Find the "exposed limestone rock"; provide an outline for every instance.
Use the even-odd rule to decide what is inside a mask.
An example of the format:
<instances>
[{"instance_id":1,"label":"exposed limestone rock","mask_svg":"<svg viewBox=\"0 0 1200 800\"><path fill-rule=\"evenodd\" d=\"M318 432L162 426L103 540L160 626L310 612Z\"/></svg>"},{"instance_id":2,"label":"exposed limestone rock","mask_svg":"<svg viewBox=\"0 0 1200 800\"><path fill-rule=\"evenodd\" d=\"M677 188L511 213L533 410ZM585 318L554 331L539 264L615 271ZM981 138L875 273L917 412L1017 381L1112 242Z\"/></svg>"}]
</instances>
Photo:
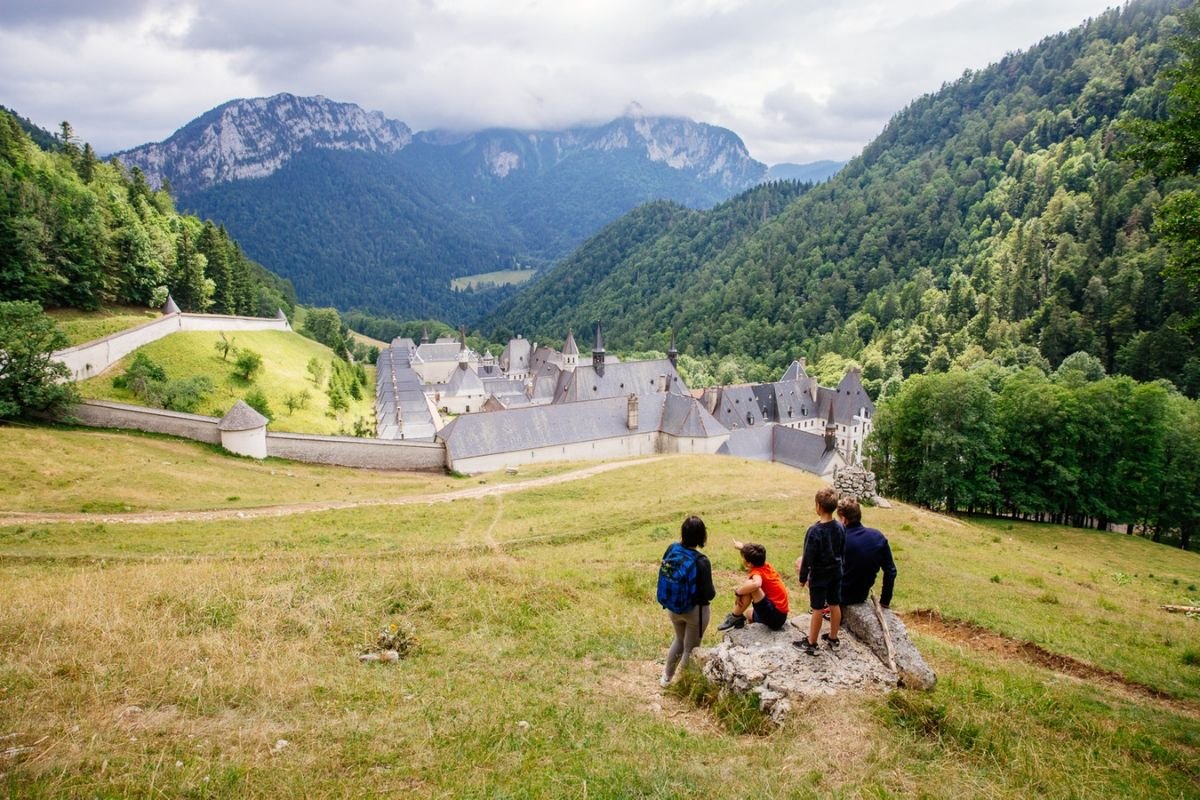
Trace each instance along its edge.
<instances>
[{"instance_id":1,"label":"exposed limestone rock","mask_svg":"<svg viewBox=\"0 0 1200 800\"><path fill-rule=\"evenodd\" d=\"M870 648L845 631L840 635L841 647L833 652L824 642L813 657L791 644L804 636L809 623L809 615L793 616L781 631L775 632L760 624L752 624L727 632L723 641L715 647L694 649L691 657L696 659L706 677L732 691L754 692L760 695L761 707L778 723L791 711L792 699L833 694L844 691L885 691L899 686L899 680Z\"/></svg>"},{"instance_id":2,"label":"exposed limestone rock","mask_svg":"<svg viewBox=\"0 0 1200 800\"><path fill-rule=\"evenodd\" d=\"M894 659L901 686L912 689L932 689L936 683L936 675L909 639L905 626L898 616L888 609L881 609L890 634ZM842 626L867 647L885 664L888 660L888 652L882 629L871 602L843 606Z\"/></svg>"}]
</instances>

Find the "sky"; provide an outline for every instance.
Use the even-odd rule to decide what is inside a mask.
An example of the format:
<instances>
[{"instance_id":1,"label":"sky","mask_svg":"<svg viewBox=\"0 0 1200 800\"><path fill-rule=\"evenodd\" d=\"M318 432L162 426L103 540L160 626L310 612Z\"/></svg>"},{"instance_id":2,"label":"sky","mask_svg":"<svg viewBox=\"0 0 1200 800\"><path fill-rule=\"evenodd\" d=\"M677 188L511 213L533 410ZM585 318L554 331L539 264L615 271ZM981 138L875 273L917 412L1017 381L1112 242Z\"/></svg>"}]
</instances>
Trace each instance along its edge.
<instances>
[{"instance_id":1,"label":"sky","mask_svg":"<svg viewBox=\"0 0 1200 800\"><path fill-rule=\"evenodd\" d=\"M104 154L164 139L202 113L229 100L287 92L351 102L405 122L414 130L501 127L548 129L612 120L636 101L647 115L681 116L731 129L743 138L752 156L768 164L849 159L858 153L908 102L976 69L1104 12L1106 0L535 0L347 0L335 3L293 0L0 0L0 103L52 131L68 119L79 138Z\"/></svg>"}]
</instances>

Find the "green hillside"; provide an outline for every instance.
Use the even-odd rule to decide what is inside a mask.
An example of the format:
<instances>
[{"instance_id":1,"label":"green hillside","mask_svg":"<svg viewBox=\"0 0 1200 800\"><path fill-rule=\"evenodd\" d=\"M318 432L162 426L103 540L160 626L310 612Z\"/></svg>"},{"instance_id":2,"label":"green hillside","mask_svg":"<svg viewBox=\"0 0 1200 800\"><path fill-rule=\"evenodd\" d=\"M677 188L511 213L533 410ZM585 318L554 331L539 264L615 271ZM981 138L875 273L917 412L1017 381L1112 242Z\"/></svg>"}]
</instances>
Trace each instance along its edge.
<instances>
[{"instance_id":1,"label":"green hillside","mask_svg":"<svg viewBox=\"0 0 1200 800\"><path fill-rule=\"evenodd\" d=\"M889 533L900 569L895 605L940 678L933 692L820 698L803 703L783 729L763 736L734 733L735 720L694 706L657 686L670 625L652 597L658 558L688 513L705 517L719 599L741 578L729 539L760 540L781 569L797 555L816 480L783 466L716 457L672 457L548 486L521 488L530 476L481 476L498 494L437 504L428 499L482 486L439 476L376 476L274 461L252 466L198 445L108 433L11 428L0 433L0 477L19 453L41 448L78 456L99 447L88 469L44 473L45 498L30 481L0 499L0 722L8 752L0 787L20 797L141 796L150 787L166 796L645 797L721 797L733 786L752 797L1184 797L1194 795L1200 758L1200 620L1158 610L1158 604L1197 602L1200 557L1131 537L1036 525L951 519L905 506L868 510L867 521ZM181 507L167 460L199 475L193 510L242 507L243 518L83 516L83 522L13 519L12 512L62 506L60 482L93 481L92 501L113 510L126 499L142 513ZM415 632L416 649L397 665L359 665L356 654L391 622ZM304 503L259 514L231 498L252 491L261 504ZM124 480L137 462L151 473L133 500ZM362 506L323 512L312 507L350 493Z\"/></svg>"},{"instance_id":2,"label":"green hillside","mask_svg":"<svg viewBox=\"0 0 1200 800\"><path fill-rule=\"evenodd\" d=\"M29 300L46 307L94 310L104 305L121 304L157 308L164 303L169 292L183 311L274 316L281 308L290 311L296 300L291 284L247 258L223 227L175 212L169 191L151 189L140 171L100 161L89 144L79 144L66 124L53 152L41 150L14 115L0 107L0 300Z\"/></svg>"},{"instance_id":3,"label":"green hillside","mask_svg":"<svg viewBox=\"0 0 1200 800\"><path fill-rule=\"evenodd\" d=\"M222 336L215 332L185 332L175 333L141 348L101 375L77 384L82 397L136 404L140 402L131 389L114 386L113 379L124 374L139 352L163 368L169 380L205 378L212 387L193 412L221 418L238 399L244 399L257 388L264 395L274 416L269 429L274 431L323 434L351 433L358 421L371 430L374 426L374 366L364 367L367 383L359 386L359 398L347 397L347 409L331 409L328 387L336 358L329 348L293 332L277 331L244 331L224 335L234 345L227 359L215 348ZM235 374L238 353L249 350L259 354L262 360L261 370L249 381ZM318 386L307 366L314 359L321 365L322 378ZM309 397L301 406L288 410L287 397L305 394Z\"/></svg>"},{"instance_id":4,"label":"green hillside","mask_svg":"<svg viewBox=\"0 0 1200 800\"><path fill-rule=\"evenodd\" d=\"M1123 119L1163 117L1169 85L1154 82L1177 59L1171 41L1182 29L1176 1L1142 0L1114 10L924 96L896 115L880 136L833 178L794 200L782 211L755 219L730 242L728 211L747 197L687 218L653 205L615 222L498 311L485 327L543 338L602 319L610 348L662 348L666 330L678 326L680 351L694 355L731 354L750 357L778 371L801 353L814 361L829 352L861 362L876 390L889 377L970 365L982 359L1054 368L1071 352L1088 351L1108 370L1147 380L1165 377L1194 396L1200 389L1195 319L1200 304L1185 275L1164 272L1170 253L1154 220L1165 193L1196 184L1196 177L1155 178L1121 155L1130 141ZM697 252L695 242L722 241L725 245Z\"/></svg>"}]
</instances>

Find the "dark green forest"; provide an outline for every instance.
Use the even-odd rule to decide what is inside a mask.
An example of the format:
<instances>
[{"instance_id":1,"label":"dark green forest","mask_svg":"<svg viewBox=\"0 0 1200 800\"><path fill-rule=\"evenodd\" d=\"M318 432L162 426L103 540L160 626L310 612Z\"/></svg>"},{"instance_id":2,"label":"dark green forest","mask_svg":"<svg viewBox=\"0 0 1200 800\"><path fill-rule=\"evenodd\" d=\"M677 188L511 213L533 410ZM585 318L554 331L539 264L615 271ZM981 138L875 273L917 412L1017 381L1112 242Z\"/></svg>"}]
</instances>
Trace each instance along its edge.
<instances>
[{"instance_id":1,"label":"dark green forest","mask_svg":"<svg viewBox=\"0 0 1200 800\"><path fill-rule=\"evenodd\" d=\"M511 268L517 264L544 268L563 258L601 226L649 200L668 196L688 205L709 206L729 196L729 191L632 151L581 151L561 159L548 142L532 143L528 134L491 130L451 145L418 139L397 153L302 152L267 178L237 181L178 195L179 206L222 221L254 257L291 279L306 302L400 318L432 317L456 323L473 323L516 291L516 287L454 291L449 282L455 277ZM483 144L519 154L525 167L497 178L483 169Z\"/></svg>"},{"instance_id":2,"label":"dark green forest","mask_svg":"<svg viewBox=\"0 0 1200 800\"><path fill-rule=\"evenodd\" d=\"M152 189L138 169L126 170L119 164L101 162L88 144L80 145L65 122L61 134L38 137L51 151L41 149L13 114L0 110L0 300L28 300L46 307L93 309L112 303L152 307L162 305L169 291L182 310L267 316L292 309L296 299L292 285L249 259L224 228L175 211L168 191Z\"/></svg>"},{"instance_id":3,"label":"dark green forest","mask_svg":"<svg viewBox=\"0 0 1200 800\"><path fill-rule=\"evenodd\" d=\"M946 511L982 513L1101 528L1116 524L1188 548L1200 526L1200 404L1158 383L1139 383L1127 377L1106 377L1097 358L1081 353L1070 356L1049 376L1034 367L1013 373L996 366L913 377L879 407L867 448L883 493Z\"/></svg>"},{"instance_id":4,"label":"dark green forest","mask_svg":"<svg viewBox=\"0 0 1200 800\"><path fill-rule=\"evenodd\" d=\"M1054 369L1070 354L1082 351L1095 356L1107 371L1145 380L1164 378L1194 397L1200 390L1195 282L1186 269L1168 268L1181 249L1158 221L1166 197L1197 187L1196 171L1156 172L1137 156L1137 121L1167 118L1183 23L1177 1L1143 0L1115 9L916 100L892 119L880 136L831 180L774 206L778 186L756 190L710 211L696 212L661 203L643 207L612 224L506 304L483 324L484 331L521 331L528 337L553 338L602 320L610 349L661 349L669 329L677 328L680 351L696 356L732 353L780 371L799 354L815 362L827 355L861 364L868 389L878 395L888 381L991 361L1008 367Z\"/></svg>"}]
</instances>

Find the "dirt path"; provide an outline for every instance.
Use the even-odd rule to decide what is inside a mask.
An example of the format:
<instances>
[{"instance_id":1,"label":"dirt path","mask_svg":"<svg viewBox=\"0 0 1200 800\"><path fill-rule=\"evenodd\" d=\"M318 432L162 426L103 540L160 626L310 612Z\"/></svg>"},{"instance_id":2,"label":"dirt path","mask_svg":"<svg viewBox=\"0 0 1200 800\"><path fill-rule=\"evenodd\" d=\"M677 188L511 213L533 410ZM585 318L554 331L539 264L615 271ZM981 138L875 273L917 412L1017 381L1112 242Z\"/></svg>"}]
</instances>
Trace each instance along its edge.
<instances>
[{"instance_id":1,"label":"dirt path","mask_svg":"<svg viewBox=\"0 0 1200 800\"><path fill-rule=\"evenodd\" d=\"M476 486L471 488L436 494L411 495L387 499L312 502L248 508L201 511L171 511L104 514L0 512L0 526L43 524L107 523L112 524L155 524L194 521L212 521L277 517L346 509L440 503L502 495L584 479L619 469L652 463L663 459L656 457L605 463L569 472L514 483Z\"/></svg>"},{"instance_id":2,"label":"dirt path","mask_svg":"<svg viewBox=\"0 0 1200 800\"><path fill-rule=\"evenodd\" d=\"M1102 685L1132 699L1151 702L1195 719L1200 719L1200 704L1176 698L1165 692L1128 679L1120 674L1064 655L1053 653L1033 643L1015 639L969 622L947 618L933 610L918 610L902 615L906 626L919 632L995 656L1028 663L1093 684Z\"/></svg>"}]
</instances>

